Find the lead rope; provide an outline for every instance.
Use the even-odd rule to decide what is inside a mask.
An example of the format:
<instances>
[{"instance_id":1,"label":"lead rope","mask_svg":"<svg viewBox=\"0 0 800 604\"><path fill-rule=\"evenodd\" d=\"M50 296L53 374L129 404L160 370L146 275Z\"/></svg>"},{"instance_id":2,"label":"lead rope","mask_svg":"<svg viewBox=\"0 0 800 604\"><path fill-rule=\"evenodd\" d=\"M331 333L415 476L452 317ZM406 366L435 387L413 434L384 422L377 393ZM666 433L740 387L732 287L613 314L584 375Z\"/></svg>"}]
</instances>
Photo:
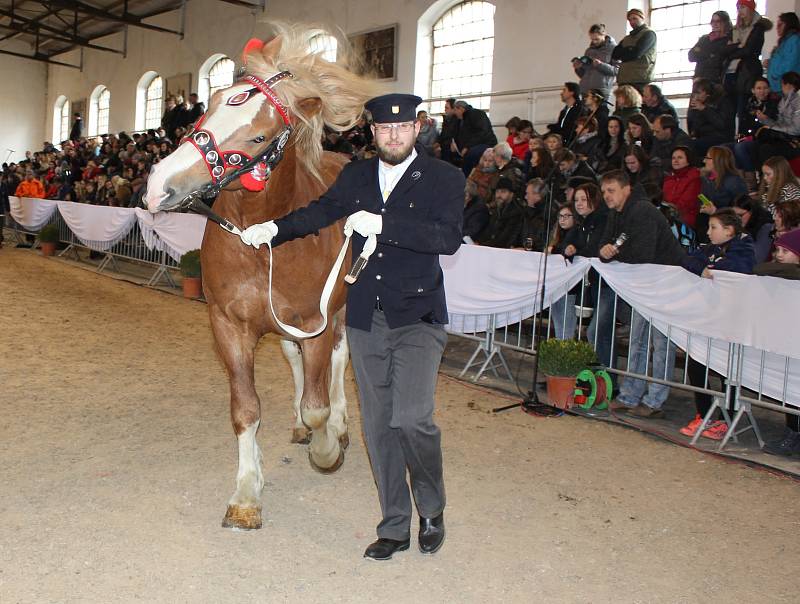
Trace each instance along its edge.
<instances>
[{"instance_id":1,"label":"lead rope","mask_svg":"<svg viewBox=\"0 0 800 604\"><path fill-rule=\"evenodd\" d=\"M332 268L323 287L319 305L319 311L323 318L322 323L316 330L308 332L282 322L277 316L275 312L272 295L273 269L273 251L271 241L267 243L269 252L268 293L268 298L271 314L277 326L287 334L299 339L305 339L317 336L327 328L328 322L328 307L337 277L341 269L353 233L345 229L345 239ZM355 281L369 258L376 248L377 240L375 235L369 235L363 249L350 273L345 277L345 281L351 284ZM222 228L232 234L240 236L241 230L229 222L230 229L224 226Z\"/></svg>"}]
</instances>

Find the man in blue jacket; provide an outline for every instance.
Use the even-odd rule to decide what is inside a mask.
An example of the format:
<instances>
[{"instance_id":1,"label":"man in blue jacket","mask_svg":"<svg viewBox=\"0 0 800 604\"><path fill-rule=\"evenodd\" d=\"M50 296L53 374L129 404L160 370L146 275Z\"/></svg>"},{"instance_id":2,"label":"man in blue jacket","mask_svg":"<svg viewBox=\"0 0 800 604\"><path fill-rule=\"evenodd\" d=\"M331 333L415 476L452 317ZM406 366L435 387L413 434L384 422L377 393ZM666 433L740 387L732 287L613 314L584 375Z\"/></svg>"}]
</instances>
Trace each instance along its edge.
<instances>
[{"instance_id":1,"label":"man in blue jacket","mask_svg":"<svg viewBox=\"0 0 800 604\"><path fill-rule=\"evenodd\" d=\"M453 254L460 247L465 180L458 168L433 158L415 145L420 126L414 111L422 99L414 95L390 94L373 99L365 105L373 117L372 127L378 158L347 164L332 187L318 200L280 219L249 227L241 234L244 242L256 247L271 240L274 245L312 234L348 215L347 226L353 229L352 254L356 259L369 235L377 236L377 247L366 267L348 291L346 318L351 355L360 393L365 439L378 492L383 517L377 528L378 540L368 546L363 556L380 561L409 548L413 493L420 518L419 549L428 555L437 552L445 540L444 514L445 498L439 429L433 421L434 395L439 365L446 341L447 309L439 254ZM406 479L407 469L410 477L410 492Z\"/></svg>"}]
</instances>

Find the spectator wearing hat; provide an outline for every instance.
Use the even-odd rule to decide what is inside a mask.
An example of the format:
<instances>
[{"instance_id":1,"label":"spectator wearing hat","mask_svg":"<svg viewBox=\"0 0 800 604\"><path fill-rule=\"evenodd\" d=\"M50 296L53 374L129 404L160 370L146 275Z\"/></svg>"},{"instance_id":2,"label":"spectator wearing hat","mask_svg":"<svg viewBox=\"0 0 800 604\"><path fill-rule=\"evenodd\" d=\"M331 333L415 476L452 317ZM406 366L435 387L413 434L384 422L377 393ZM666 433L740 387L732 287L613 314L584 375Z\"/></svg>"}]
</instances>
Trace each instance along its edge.
<instances>
[{"instance_id":1,"label":"spectator wearing hat","mask_svg":"<svg viewBox=\"0 0 800 604\"><path fill-rule=\"evenodd\" d=\"M652 81L656 60L656 52L657 38L656 33L646 25L644 13L639 9L635 8L628 11L627 19L632 31L613 49L612 60L619 62L619 70L617 76L617 85L631 85L641 92L644 86Z\"/></svg>"},{"instance_id":2,"label":"spectator wearing hat","mask_svg":"<svg viewBox=\"0 0 800 604\"><path fill-rule=\"evenodd\" d=\"M717 11L712 14L710 23L711 32L700 37L694 47L689 50L688 55L689 61L695 63L694 79L706 79L716 84L722 84L723 77L727 61L726 52L728 45L731 41L731 34L733 26L729 14L725 11Z\"/></svg>"},{"instance_id":3,"label":"spectator wearing hat","mask_svg":"<svg viewBox=\"0 0 800 604\"><path fill-rule=\"evenodd\" d=\"M462 168L464 175L468 176L471 170L477 163L481 155L486 148L497 144L497 139L494 133L489 119L485 111L473 107L463 100L455 102L454 111L459 121L458 131L451 145L451 150L462 157L463 164Z\"/></svg>"},{"instance_id":4,"label":"spectator wearing hat","mask_svg":"<svg viewBox=\"0 0 800 604\"><path fill-rule=\"evenodd\" d=\"M654 84L648 84L643 87L641 112L651 123L658 116L667 114L671 116L676 120L678 119L677 111L673 105L664 96L660 87Z\"/></svg>"},{"instance_id":5,"label":"spectator wearing hat","mask_svg":"<svg viewBox=\"0 0 800 604\"><path fill-rule=\"evenodd\" d=\"M420 98L409 94L388 94L370 100L365 106L372 114L377 157L347 164L334 183L320 199L277 220L251 226L240 235L244 243L257 247L273 240L275 246L316 233L349 215L344 230L353 234L352 256L355 261L370 236L376 236L377 248L356 282L348 287L346 321L352 361L360 393L364 435L383 516L377 527L378 539L366 548L365 558L384 561L409 548L412 507L415 502L420 519L418 545L423 554L434 554L445 540L444 510L445 502L440 431L433 420L434 398L438 369L447 338L444 328L448 318L439 254L453 254L461 246L465 180L459 170L426 154L415 142L421 125L415 120Z\"/></svg>"},{"instance_id":6,"label":"spectator wearing hat","mask_svg":"<svg viewBox=\"0 0 800 604\"><path fill-rule=\"evenodd\" d=\"M489 206L490 220L486 228L479 236L479 243L490 247L503 248L521 247L521 231L524 211L522 203L516 194L513 182L508 178L499 178L495 191L493 203Z\"/></svg>"},{"instance_id":7,"label":"spectator wearing hat","mask_svg":"<svg viewBox=\"0 0 800 604\"><path fill-rule=\"evenodd\" d=\"M611 56L616 45L614 38L606 33L605 24L593 24L589 30L590 45L585 51L583 57L572 58L572 65L576 74L580 79L580 91L585 96L591 89L596 89L605 97L609 96L619 69L611 60Z\"/></svg>"},{"instance_id":8,"label":"spectator wearing hat","mask_svg":"<svg viewBox=\"0 0 800 604\"><path fill-rule=\"evenodd\" d=\"M581 101L580 86L574 82L566 82L561 90L560 96L564 106L560 112L556 123L547 125L549 133L559 134L567 147L575 136L577 118L585 113L585 109Z\"/></svg>"}]
</instances>

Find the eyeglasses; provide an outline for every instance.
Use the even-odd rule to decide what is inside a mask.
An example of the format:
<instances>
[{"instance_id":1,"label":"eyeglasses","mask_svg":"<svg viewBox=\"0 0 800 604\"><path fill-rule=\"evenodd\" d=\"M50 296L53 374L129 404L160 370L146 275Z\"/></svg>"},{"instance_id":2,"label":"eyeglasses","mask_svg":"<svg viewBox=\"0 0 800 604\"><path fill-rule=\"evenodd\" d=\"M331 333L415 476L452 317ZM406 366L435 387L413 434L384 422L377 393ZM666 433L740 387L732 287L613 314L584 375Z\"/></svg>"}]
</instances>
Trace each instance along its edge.
<instances>
[{"instance_id":1,"label":"eyeglasses","mask_svg":"<svg viewBox=\"0 0 800 604\"><path fill-rule=\"evenodd\" d=\"M559 220L570 218L573 218L574 215L571 213L567 214L559 214L558 217Z\"/></svg>"},{"instance_id":2,"label":"eyeglasses","mask_svg":"<svg viewBox=\"0 0 800 604\"><path fill-rule=\"evenodd\" d=\"M706 156L702 159L707 160L711 160L713 159L709 156Z\"/></svg>"},{"instance_id":3,"label":"eyeglasses","mask_svg":"<svg viewBox=\"0 0 800 604\"><path fill-rule=\"evenodd\" d=\"M393 129L400 133L407 133L411 131L414 126L414 122L406 122L402 123L382 124L374 124L375 131L380 134L388 134Z\"/></svg>"}]
</instances>

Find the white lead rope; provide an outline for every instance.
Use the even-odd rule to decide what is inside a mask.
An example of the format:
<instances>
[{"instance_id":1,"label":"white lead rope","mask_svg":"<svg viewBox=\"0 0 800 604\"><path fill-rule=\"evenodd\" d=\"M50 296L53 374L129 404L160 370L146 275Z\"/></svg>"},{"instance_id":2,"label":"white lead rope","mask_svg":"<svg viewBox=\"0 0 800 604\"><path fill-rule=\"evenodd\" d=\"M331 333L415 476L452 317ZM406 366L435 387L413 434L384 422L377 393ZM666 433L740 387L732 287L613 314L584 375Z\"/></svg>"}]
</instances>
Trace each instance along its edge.
<instances>
[{"instance_id":1,"label":"white lead rope","mask_svg":"<svg viewBox=\"0 0 800 604\"><path fill-rule=\"evenodd\" d=\"M268 300L272 316L277 326L287 334L299 339L305 339L315 337L324 331L328 324L328 306L336 280L345 258L352 234L352 229L345 228L345 239L334 264L325 282L319 304L319 311L323 318L322 323L315 331L307 332L282 322L275 313L272 295L273 267L273 252L271 241L267 243L269 252ZM345 281L349 284L353 284L369 258L376 248L377 240L375 235L368 235L363 249L352 270L345 277ZM230 233L240 236L242 231L234 226Z\"/></svg>"}]
</instances>

